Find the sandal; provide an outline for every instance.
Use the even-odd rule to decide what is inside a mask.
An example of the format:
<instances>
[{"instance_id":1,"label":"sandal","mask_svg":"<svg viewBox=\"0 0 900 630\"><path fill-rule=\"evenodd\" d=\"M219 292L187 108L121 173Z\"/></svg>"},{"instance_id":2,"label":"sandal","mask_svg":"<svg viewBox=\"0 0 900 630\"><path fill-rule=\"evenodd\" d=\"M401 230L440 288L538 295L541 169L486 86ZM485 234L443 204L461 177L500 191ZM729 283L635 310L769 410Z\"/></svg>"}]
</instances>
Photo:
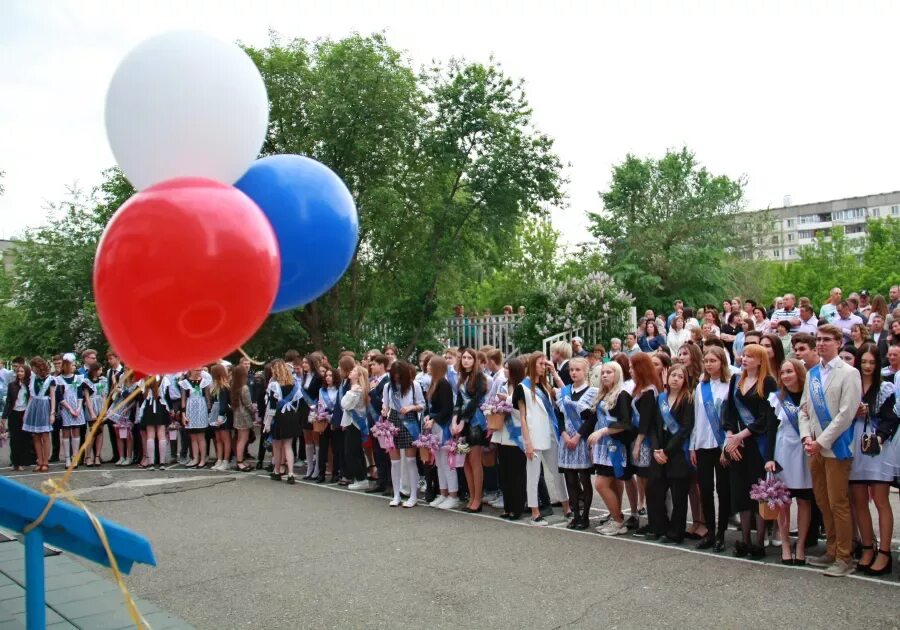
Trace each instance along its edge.
<instances>
[{"instance_id":1,"label":"sandal","mask_svg":"<svg viewBox=\"0 0 900 630\"><path fill-rule=\"evenodd\" d=\"M47 473L49 473L49 465L43 465L40 472Z\"/></svg>"}]
</instances>

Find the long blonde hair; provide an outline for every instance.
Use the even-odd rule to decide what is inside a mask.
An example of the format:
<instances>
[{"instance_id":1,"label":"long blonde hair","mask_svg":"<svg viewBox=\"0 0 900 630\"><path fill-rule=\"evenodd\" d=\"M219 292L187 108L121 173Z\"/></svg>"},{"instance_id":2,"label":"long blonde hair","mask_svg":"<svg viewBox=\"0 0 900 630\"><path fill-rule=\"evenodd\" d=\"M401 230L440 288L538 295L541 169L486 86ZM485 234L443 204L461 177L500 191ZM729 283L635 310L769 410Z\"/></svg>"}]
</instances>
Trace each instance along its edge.
<instances>
[{"instance_id":1,"label":"long blonde hair","mask_svg":"<svg viewBox=\"0 0 900 630\"><path fill-rule=\"evenodd\" d=\"M361 385L363 397L362 400L367 401L369 392L369 377L368 370L359 363L354 368L357 372L357 382Z\"/></svg>"},{"instance_id":2,"label":"long blonde hair","mask_svg":"<svg viewBox=\"0 0 900 630\"><path fill-rule=\"evenodd\" d=\"M271 363L272 376L273 378L279 385L286 386L294 384L294 377L292 372L287 366L284 360L280 359L277 359Z\"/></svg>"},{"instance_id":3,"label":"long blonde hair","mask_svg":"<svg viewBox=\"0 0 900 630\"><path fill-rule=\"evenodd\" d=\"M608 410L614 407L619 395L623 391L622 387L623 379L623 371L620 365L616 361L612 361L601 366L601 376L600 389L597 396L597 400L595 406L595 412L601 402L605 402ZM615 381L612 387L608 390L604 390L602 379L602 370L608 367L615 373Z\"/></svg>"}]
</instances>

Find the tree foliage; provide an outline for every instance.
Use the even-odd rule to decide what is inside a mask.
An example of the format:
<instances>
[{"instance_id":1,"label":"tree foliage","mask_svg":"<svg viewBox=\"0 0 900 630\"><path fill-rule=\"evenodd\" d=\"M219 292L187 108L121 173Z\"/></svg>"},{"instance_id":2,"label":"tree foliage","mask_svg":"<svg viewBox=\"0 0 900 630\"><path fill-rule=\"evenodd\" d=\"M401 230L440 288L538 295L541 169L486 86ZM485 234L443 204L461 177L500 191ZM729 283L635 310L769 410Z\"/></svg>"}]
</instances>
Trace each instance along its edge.
<instances>
[{"instance_id":1,"label":"tree foliage","mask_svg":"<svg viewBox=\"0 0 900 630\"><path fill-rule=\"evenodd\" d=\"M534 129L522 84L507 77L497 65L451 61L417 74L381 35L355 36L338 41L273 40L266 49L247 49L263 74L271 103L271 123L264 153L292 152L308 154L334 169L345 181L356 199L360 216L360 242L347 274L330 292L293 313L314 346L328 350L355 346L365 322L396 321L401 342L410 350L432 333L436 314L458 294L452 282L472 282L471 274L486 256L502 260L525 216L541 214L542 204L560 200L560 163L552 149L552 141Z\"/></svg>"},{"instance_id":2,"label":"tree foliage","mask_svg":"<svg viewBox=\"0 0 900 630\"><path fill-rule=\"evenodd\" d=\"M845 292L866 289L873 295L880 294L887 296L890 286L900 283L900 249L896 246L900 241L900 220L892 218L870 219L867 224L867 237L863 240L847 239L843 227L837 226L818 236L814 244L799 248L800 259L781 268L772 285L770 295L778 295L789 292L810 298L814 304L823 304L833 287L841 287Z\"/></svg>"},{"instance_id":3,"label":"tree foliage","mask_svg":"<svg viewBox=\"0 0 900 630\"><path fill-rule=\"evenodd\" d=\"M600 195L604 206L603 212L589 213L592 234L596 237L608 271L625 289L634 294L642 307L668 308L676 297L693 304L717 301L721 296L721 287L729 281L722 263L735 243L734 235L743 198L744 180L711 173L697 162L695 155L685 147L677 151L670 150L661 158L639 158L629 153L622 163L613 167L611 187Z\"/></svg>"}]
</instances>

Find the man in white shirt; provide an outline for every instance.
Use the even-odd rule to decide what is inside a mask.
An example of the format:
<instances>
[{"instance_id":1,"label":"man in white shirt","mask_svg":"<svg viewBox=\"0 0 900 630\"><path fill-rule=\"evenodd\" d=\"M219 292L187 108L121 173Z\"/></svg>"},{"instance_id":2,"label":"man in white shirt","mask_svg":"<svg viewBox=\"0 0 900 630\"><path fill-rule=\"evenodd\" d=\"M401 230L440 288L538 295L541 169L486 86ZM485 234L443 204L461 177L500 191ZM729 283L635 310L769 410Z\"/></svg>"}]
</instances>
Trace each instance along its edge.
<instances>
[{"instance_id":1,"label":"man in white shirt","mask_svg":"<svg viewBox=\"0 0 900 630\"><path fill-rule=\"evenodd\" d=\"M774 311L770 319L770 327L774 332L777 328L778 321L787 320L791 325L791 333L796 332L801 324L800 309L795 307L796 300L795 295L791 293L787 293L783 298L782 306Z\"/></svg>"},{"instance_id":2,"label":"man in white shirt","mask_svg":"<svg viewBox=\"0 0 900 630\"><path fill-rule=\"evenodd\" d=\"M853 314L849 304L846 300L842 300L837 307L838 316L829 322L839 327L842 331L845 343L849 341L851 337L850 333L854 324L863 324L862 320L858 315Z\"/></svg>"},{"instance_id":3,"label":"man in white shirt","mask_svg":"<svg viewBox=\"0 0 900 630\"><path fill-rule=\"evenodd\" d=\"M890 301L888 307L888 312L889 314L893 313L894 309L900 307L900 285L892 285L889 290L889 295Z\"/></svg>"},{"instance_id":4,"label":"man in white shirt","mask_svg":"<svg viewBox=\"0 0 900 630\"><path fill-rule=\"evenodd\" d=\"M824 574L833 577L843 577L853 572L852 553L853 531L849 501L849 477L852 464L852 424L861 400L861 377L858 371L841 360L838 355L843 338L842 330L835 325L824 325L816 333L816 347L821 361L809 371L801 399L799 418L800 437L809 460L816 502L822 512L827 538L826 554L808 559L808 564L825 569Z\"/></svg>"},{"instance_id":5,"label":"man in white shirt","mask_svg":"<svg viewBox=\"0 0 900 630\"><path fill-rule=\"evenodd\" d=\"M808 304L804 304L799 307L800 317L800 323L795 333L808 333L814 336L818 328L818 320L815 316L812 307Z\"/></svg>"},{"instance_id":6,"label":"man in white shirt","mask_svg":"<svg viewBox=\"0 0 900 630\"><path fill-rule=\"evenodd\" d=\"M882 369L882 379L893 379L895 374L900 373L900 345L895 345L889 346L887 353L887 361L888 365Z\"/></svg>"},{"instance_id":7,"label":"man in white shirt","mask_svg":"<svg viewBox=\"0 0 900 630\"><path fill-rule=\"evenodd\" d=\"M842 290L836 287L831 290L828 302L827 302L821 307L818 318L823 319L830 323L833 319L837 317L837 305L842 301Z\"/></svg>"}]
</instances>

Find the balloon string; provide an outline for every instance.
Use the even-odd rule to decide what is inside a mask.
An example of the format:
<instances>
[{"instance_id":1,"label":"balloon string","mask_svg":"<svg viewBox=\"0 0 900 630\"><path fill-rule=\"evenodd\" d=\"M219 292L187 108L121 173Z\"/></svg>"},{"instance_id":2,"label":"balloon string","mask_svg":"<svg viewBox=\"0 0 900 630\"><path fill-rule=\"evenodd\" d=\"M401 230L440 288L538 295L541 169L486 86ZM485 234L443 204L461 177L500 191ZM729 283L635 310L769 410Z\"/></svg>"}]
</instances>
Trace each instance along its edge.
<instances>
[{"instance_id":1,"label":"balloon string","mask_svg":"<svg viewBox=\"0 0 900 630\"><path fill-rule=\"evenodd\" d=\"M242 357L247 359L251 364L260 366L265 365L265 362L259 361L252 358L246 353L242 347L238 347L238 351L242 356Z\"/></svg>"},{"instance_id":2,"label":"balloon string","mask_svg":"<svg viewBox=\"0 0 900 630\"><path fill-rule=\"evenodd\" d=\"M34 521L23 528L23 533L27 534L41 524L58 498L62 497L84 510L91 522L106 553L117 585L122 594L130 617L138 629L151 629L150 625L140 613L119 569L115 555L112 550L101 521L89 510L87 506L71 494L68 484L73 471L86 451L92 444L97 433L101 430L109 409L112 398L118 389L117 387L106 396L102 408L84 442L60 481L49 479L42 483L42 490L49 496L49 500L40 514ZM118 402L113 410L117 412L126 406L141 393L141 388L138 387L123 400ZM158 378L154 375L146 377L142 383L145 387ZM132 370L128 370L122 379L125 380L132 375Z\"/></svg>"}]
</instances>

